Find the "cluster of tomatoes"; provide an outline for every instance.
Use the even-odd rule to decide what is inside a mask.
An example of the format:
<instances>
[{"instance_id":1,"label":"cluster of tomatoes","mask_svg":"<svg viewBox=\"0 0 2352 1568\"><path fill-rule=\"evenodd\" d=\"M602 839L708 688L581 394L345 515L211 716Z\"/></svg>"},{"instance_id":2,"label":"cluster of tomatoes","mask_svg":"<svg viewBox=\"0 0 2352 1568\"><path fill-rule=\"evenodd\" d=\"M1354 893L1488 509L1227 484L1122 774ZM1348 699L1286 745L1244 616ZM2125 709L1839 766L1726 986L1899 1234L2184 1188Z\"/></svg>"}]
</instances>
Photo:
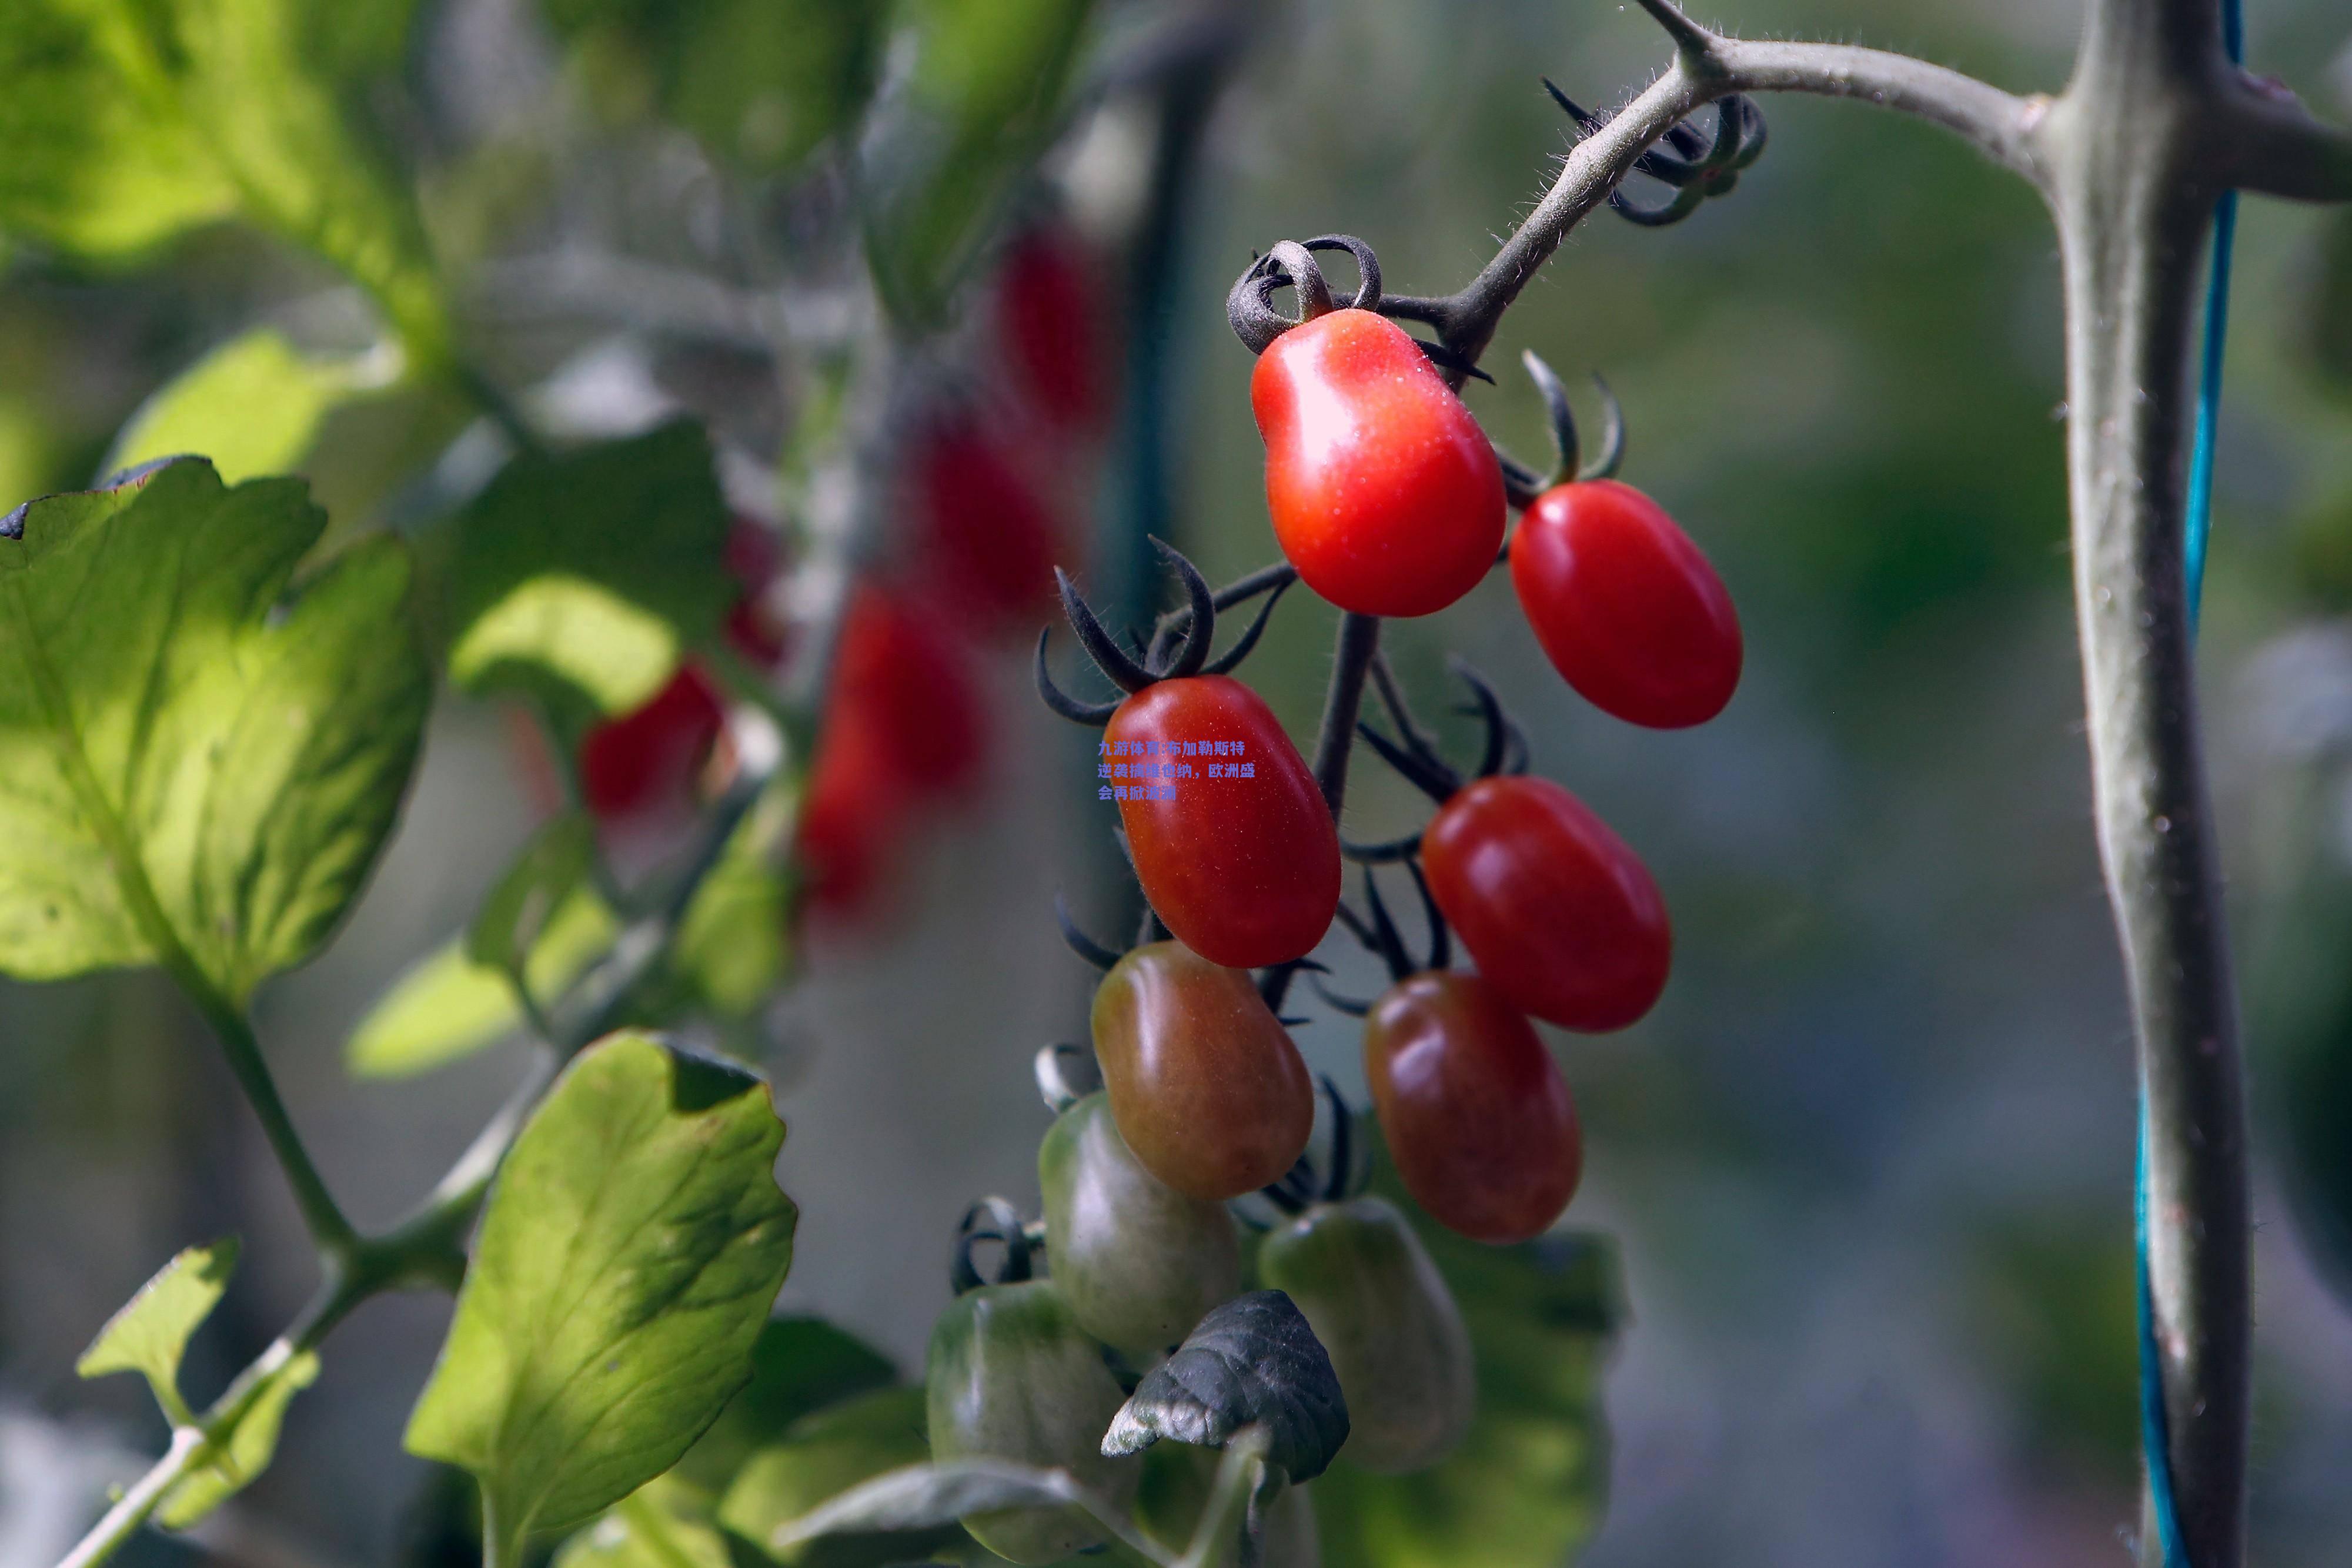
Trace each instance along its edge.
<instances>
[{"instance_id":1,"label":"cluster of tomatoes","mask_svg":"<svg viewBox=\"0 0 2352 1568\"><path fill-rule=\"evenodd\" d=\"M1335 306L1307 247L1280 246L1235 286L1234 325L1260 357L1251 382L1274 529L1287 563L1218 594L1163 544L1188 600L1147 638L1114 639L1065 575L1062 600L1078 643L1121 697L1087 704L1055 685L1040 640L1035 675L1049 707L1105 730L1100 773L1161 938L1112 954L1064 923L1072 946L1105 969L1090 1016L1101 1092L1067 1096L1039 1155L1050 1280L1028 1279L1024 1246L1004 1282L967 1290L937 1326L929 1361L931 1442L939 1458L981 1454L1066 1467L1115 1500L1136 1495L1135 1467L1097 1451L1121 1396L1098 1347L1141 1364L1164 1354L1242 1285L1244 1241L1229 1203L1259 1193L1286 1216L1256 1243L1255 1279L1290 1296L1328 1353L1349 1409L1350 1461L1376 1471L1412 1471L1444 1458L1468 1427L1475 1373L1458 1308L1405 1217L1381 1198L1353 1195L1346 1108L1333 1092L1325 1179L1312 1170L1317 1089L1276 1007L1337 918L1386 961L1394 983L1373 1002L1326 998L1361 1017L1373 1107L1400 1180L1434 1220L1485 1243L1524 1241L1555 1222L1580 1183L1582 1143L1570 1091L1530 1020L1591 1033L1626 1028L1653 1008L1668 977L1672 932L1662 895L1643 863L1601 819L1559 784L1526 776L1526 744L1488 688L1464 671L1486 722L1486 755L1468 779L1446 763L1387 685L1396 738L1362 726L1365 740L1438 803L1423 831L1389 845L1348 845L1336 831L1338 779L1318 779L1256 694L1231 674L1293 579L1355 617L1424 616L1459 601L1504 559L1536 640L1570 686L1613 716L1660 729L1704 723L1727 704L1741 672L1742 635L1727 593L1703 555L1654 502L1610 476L1622 444L1613 408L1608 454L1580 473L1565 394L1539 361L1528 364L1553 413L1560 476L1546 484L1499 456L1440 370L1451 360L1378 313L1378 264L1357 241L1331 240L1356 254L1365 281L1352 304ZM1040 1562L1100 1543L1100 1531L1071 1510L1029 1510L966 1521L985 1545L1018 1562ZM1422 895L1430 950L1415 959L1381 902L1377 866L1402 864ZM1215 612L1265 594L1255 623L1213 662ZM1366 915L1341 903L1344 860L1362 862ZM1300 319L1276 318L1266 301L1280 286L1297 289ZM989 1232L1012 1244L1022 1231L1009 1217ZM1456 934L1475 972L1450 966ZM1524 515L1505 549L1512 501Z\"/></svg>"},{"instance_id":2,"label":"cluster of tomatoes","mask_svg":"<svg viewBox=\"0 0 2352 1568\"><path fill-rule=\"evenodd\" d=\"M908 524L894 567L861 577L843 611L821 738L800 816L795 857L803 873L803 908L841 919L868 915L892 883L911 827L972 792L984 777L990 744L980 664L992 648L1025 632L1051 602L1052 564L1079 545L1069 490L1099 444L1108 362L1092 256L1072 233L1048 223L1028 229L1008 246L989 286L992 311L982 352L991 371L979 389L926 418L909 438L895 510ZM601 724L585 737L576 759L583 801L604 822L621 826L689 811L725 758L722 688L704 664L690 660L640 709ZM775 672L788 655L786 622L777 604L784 549L775 529L739 517L727 553L742 594L725 625L730 651L758 671Z\"/></svg>"}]
</instances>

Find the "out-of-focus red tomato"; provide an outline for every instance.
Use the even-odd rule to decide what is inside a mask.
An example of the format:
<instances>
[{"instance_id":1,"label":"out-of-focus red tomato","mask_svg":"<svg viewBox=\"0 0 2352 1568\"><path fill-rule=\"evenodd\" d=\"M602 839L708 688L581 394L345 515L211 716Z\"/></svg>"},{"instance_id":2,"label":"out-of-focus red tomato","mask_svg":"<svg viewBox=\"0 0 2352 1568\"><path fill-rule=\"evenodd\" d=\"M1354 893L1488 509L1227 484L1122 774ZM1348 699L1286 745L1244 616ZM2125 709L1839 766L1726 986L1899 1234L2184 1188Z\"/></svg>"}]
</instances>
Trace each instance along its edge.
<instances>
[{"instance_id":1,"label":"out-of-focus red tomato","mask_svg":"<svg viewBox=\"0 0 2352 1568\"><path fill-rule=\"evenodd\" d=\"M967 419L950 419L937 425L915 444L918 573L934 595L965 624L990 634L1033 634L1055 602L1055 564L1067 546L1067 529L1039 486L1019 468L1001 444Z\"/></svg>"},{"instance_id":2,"label":"out-of-focus red tomato","mask_svg":"<svg viewBox=\"0 0 2352 1568\"><path fill-rule=\"evenodd\" d=\"M886 759L899 774L911 795L932 800L951 796L976 785L985 762L988 739L982 695L971 672L971 654L943 626L933 606L868 581L856 587L847 609L836 657L829 727L849 712L876 731Z\"/></svg>"},{"instance_id":3,"label":"out-of-focus red tomato","mask_svg":"<svg viewBox=\"0 0 2352 1568\"><path fill-rule=\"evenodd\" d=\"M797 829L796 856L805 874L804 895L808 909L840 918L867 915L892 876L910 818L909 785L879 715L853 702L829 712L813 768Z\"/></svg>"},{"instance_id":4,"label":"out-of-focus red tomato","mask_svg":"<svg viewBox=\"0 0 2352 1568\"><path fill-rule=\"evenodd\" d=\"M597 817L608 819L635 815L654 808L690 800L698 777L721 731L725 716L719 693L702 671L690 664L682 665L667 685L641 708L599 725L583 740L578 759L583 800Z\"/></svg>"},{"instance_id":5,"label":"out-of-focus red tomato","mask_svg":"<svg viewBox=\"0 0 2352 1568\"><path fill-rule=\"evenodd\" d=\"M994 299L998 341L1015 384L1046 422L1069 434L1089 434L1101 429L1111 404L1106 393L1110 379L1099 292L1084 246L1073 233L1051 225L1033 228L1013 243L1001 266Z\"/></svg>"}]
</instances>

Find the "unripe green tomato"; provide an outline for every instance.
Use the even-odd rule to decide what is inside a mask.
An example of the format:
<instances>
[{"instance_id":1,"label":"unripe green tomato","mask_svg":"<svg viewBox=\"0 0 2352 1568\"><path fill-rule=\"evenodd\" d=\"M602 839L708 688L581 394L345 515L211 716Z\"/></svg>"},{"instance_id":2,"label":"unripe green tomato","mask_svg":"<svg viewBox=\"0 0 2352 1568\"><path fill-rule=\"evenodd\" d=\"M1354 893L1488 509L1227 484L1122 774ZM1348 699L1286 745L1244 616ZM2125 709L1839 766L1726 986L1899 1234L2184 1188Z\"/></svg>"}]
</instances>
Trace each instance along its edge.
<instances>
[{"instance_id":1,"label":"unripe green tomato","mask_svg":"<svg viewBox=\"0 0 2352 1568\"><path fill-rule=\"evenodd\" d=\"M1320 1204L1265 1237L1257 1262L1261 1285L1287 1292L1329 1354L1347 1403L1350 1426L1344 1456L1361 1469L1403 1474L1443 1458L1461 1440L1474 1415L1475 1390L1472 1345L1452 1292L1403 1215L1378 1197L1360 1197L1342 1204Z\"/></svg>"},{"instance_id":2,"label":"unripe green tomato","mask_svg":"<svg viewBox=\"0 0 2352 1568\"><path fill-rule=\"evenodd\" d=\"M1134 1494L1139 1468L1133 1458L1107 1458L1100 1451L1101 1439L1125 1398L1095 1342L1085 1333L1051 1281L976 1288L952 1301L933 1328L927 1360L928 1432L934 1461L985 1458L1069 1471L1078 1482L1124 1508ZM1105 1542L1108 1534L1080 1509L1064 1507L1002 1510L965 1516L961 1522L982 1546L1017 1563L1047 1563Z\"/></svg>"},{"instance_id":3,"label":"unripe green tomato","mask_svg":"<svg viewBox=\"0 0 2352 1568\"><path fill-rule=\"evenodd\" d=\"M1178 1345L1208 1310L1239 1292L1240 1250L1234 1222L1224 1205L1180 1194L1146 1170L1129 1149L1112 1117L1107 1094L1097 1092L1068 1106L1047 1133L1038 1153L1048 1258L1054 1281L1085 1332L1124 1352L1146 1357Z\"/></svg>"}]
</instances>

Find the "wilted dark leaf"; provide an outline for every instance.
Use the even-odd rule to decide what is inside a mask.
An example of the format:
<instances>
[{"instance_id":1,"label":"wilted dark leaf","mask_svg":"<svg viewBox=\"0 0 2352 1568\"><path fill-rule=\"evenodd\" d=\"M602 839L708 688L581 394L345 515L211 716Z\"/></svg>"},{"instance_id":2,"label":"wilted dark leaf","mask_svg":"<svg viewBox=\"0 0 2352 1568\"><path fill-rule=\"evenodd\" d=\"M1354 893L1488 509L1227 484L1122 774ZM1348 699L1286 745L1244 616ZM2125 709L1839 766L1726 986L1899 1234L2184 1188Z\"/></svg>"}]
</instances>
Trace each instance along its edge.
<instances>
[{"instance_id":1,"label":"wilted dark leaf","mask_svg":"<svg viewBox=\"0 0 2352 1568\"><path fill-rule=\"evenodd\" d=\"M1242 1295L1209 1312L1169 1360L1145 1376L1115 1419L1102 1445L1106 1454L1133 1454L1163 1437L1206 1447L1220 1447L1246 1426L1264 1425L1270 1435L1267 1460L1297 1482L1320 1475L1346 1440L1349 1426L1346 1405L1328 1356L1289 1296L1276 1290Z\"/></svg>"}]
</instances>

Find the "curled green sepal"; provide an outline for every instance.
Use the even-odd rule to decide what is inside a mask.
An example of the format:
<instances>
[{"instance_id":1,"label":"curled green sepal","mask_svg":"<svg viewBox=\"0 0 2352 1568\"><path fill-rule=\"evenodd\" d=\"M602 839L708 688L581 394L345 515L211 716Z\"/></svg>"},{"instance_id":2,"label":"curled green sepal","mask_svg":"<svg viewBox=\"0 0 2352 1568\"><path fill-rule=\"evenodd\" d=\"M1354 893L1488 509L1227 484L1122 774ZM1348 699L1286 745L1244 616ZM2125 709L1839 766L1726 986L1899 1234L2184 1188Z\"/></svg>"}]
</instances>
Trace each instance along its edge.
<instances>
[{"instance_id":1,"label":"curled green sepal","mask_svg":"<svg viewBox=\"0 0 2352 1568\"><path fill-rule=\"evenodd\" d=\"M1221 1447L1253 1424L1265 1427L1269 1444L1266 1459L1296 1482L1320 1475L1347 1439L1349 1425L1347 1406L1328 1355L1289 1296L1279 1291L1261 1291L1241 1295L1209 1312L1166 1363L1146 1375L1112 1422L1101 1447L1106 1455L1134 1454L1164 1437L1204 1447Z\"/></svg>"}]
</instances>

